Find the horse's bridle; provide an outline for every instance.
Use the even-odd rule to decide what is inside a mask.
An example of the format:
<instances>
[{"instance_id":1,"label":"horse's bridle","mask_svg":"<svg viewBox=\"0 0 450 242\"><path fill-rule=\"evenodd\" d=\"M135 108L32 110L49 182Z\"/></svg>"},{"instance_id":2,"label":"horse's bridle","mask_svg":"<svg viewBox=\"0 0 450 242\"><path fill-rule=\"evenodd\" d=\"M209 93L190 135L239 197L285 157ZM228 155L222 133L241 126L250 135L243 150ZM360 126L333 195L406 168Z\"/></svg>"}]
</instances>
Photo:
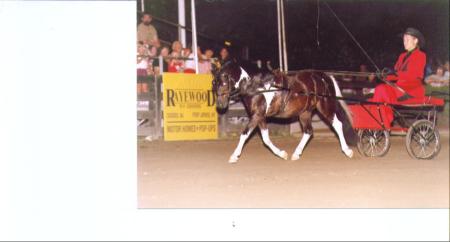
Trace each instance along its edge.
<instances>
[{"instance_id":1,"label":"horse's bridle","mask_svg":"<svg viewBox=\"0 0 450 242\"><path fill-rule=\"evenodd\" d=\"M231 85L231 79L228 73L228 77L226 77L227 82L228 86L228 90L220 95L217 93L218 96L222 96L229 95L229 99L232 100L233 100L239 97L240 93L240 87L236 88L233 90L231 90L233 85ZM220 81L221 80L220 73L221 69L222 70L233 62L233 60L229 60L222 65L224 66L221 66L218 72L219 72L219 75L217 75ZM215 84L216 86L218 85L216 84Z\"/></svg>"}]
</instances>

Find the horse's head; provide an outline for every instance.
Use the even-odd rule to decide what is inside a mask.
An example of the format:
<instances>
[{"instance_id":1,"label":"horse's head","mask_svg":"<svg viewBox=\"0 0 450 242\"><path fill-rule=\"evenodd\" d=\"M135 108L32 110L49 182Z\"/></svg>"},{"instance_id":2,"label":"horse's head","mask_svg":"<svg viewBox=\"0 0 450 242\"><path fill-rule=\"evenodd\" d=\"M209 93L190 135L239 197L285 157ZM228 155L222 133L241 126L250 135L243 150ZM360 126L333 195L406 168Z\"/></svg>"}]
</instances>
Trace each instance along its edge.
<instances>
[{"instance_id":1,"label":"horse's head","mask_svg":"<svg viewBox=\"0 0 450 242\"><path fill-rule=\"evenodd\" d=\"M218 110L223 111L227 109L229 104L230 98L239 92L239 90L241 83L244 79L249 79L248 74L238 65L236 61L230 60L222 65L216 64L213 68L213 73L214 77L213 82L213 92L217 95L216 104Z\"/></svg>"}]
</instances>

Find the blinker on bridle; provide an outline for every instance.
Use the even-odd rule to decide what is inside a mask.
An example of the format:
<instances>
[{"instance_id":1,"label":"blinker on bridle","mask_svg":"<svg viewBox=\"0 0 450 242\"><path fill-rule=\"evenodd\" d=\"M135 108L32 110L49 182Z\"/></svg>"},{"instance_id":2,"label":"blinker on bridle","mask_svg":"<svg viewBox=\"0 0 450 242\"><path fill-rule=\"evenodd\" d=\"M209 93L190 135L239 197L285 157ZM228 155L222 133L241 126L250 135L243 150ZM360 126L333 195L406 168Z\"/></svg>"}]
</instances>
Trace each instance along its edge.
<instances>
[{"instance_id":1,"label":"blinker on bridle","mask_svg":"<svg viewBox=\"0 0 450 242\"><path fill-rule=\"evenodd\" d=\"M231 86L235 86L230 84L231 80L228 73L228 76L226 77L227 85L228 83L228 88L227 92L225 92L217 96L224 96L228 94L230 99L232 99L232 100L239 96L240 89L239 87L234 89L235 90L231 90ZM234 60L229 60L222 65L221 65L219 61L215 61L214 63L219 72L224 68L231 64L233 61ZM215 83L216 87L218 83L216 81ZM221 79L220 77L219 75L219 79Z\"/></svg>"}]
</instances>

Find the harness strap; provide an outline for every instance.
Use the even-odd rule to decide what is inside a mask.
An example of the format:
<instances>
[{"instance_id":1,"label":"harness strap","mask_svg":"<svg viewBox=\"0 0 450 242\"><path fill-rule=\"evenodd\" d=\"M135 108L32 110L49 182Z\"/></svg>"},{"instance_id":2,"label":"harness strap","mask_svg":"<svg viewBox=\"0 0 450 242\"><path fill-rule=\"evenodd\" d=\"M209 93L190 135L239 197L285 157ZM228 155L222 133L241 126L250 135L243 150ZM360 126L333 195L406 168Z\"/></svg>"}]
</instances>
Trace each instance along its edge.
<instances>
[{"instance_id":1,"label":"harness strap","mask_svg":"<svg viewBox=\"0 0 450 242\"><path fill-rule=\"evenodd\" d=\"M287 101L290 97L292 92L289 90L285 96L282 103L282 107L281 107L279 112L277 113L281 113L280 112L285 110L287 103Z\"/></svg>"}]
</instances>

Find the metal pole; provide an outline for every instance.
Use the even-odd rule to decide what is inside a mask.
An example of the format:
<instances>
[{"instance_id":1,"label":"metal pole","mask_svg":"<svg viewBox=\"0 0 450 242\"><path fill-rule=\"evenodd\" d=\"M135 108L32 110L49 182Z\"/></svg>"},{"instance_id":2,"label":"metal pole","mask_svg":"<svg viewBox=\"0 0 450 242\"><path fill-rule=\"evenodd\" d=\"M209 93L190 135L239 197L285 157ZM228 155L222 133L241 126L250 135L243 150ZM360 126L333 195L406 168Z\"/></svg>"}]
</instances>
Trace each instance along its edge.
<instances>
[{"instance_id":1,"label":"metal pole","mask_svg":"<svg viewBox=\"0 0 450 242\"><path fill-rule=\"evenodd\" d=\"M145 12L144 0L141 0L141 11L142 13Z\"/></svg>"},{"instance_id":2,"label":"metal pole","mask_svg":"<svg viewBox=\"0 0 450 242\"><path fill-rule=\"evenodd\" d=\"M198 74L198 61L197 42L197 38L196 23L195 4L195 0L191 0L191 14L192 32L192 50L194 54L195 68L196 74Z\"/></svg>"},{"instance_id":3,"label":"metal pole","mask_svg":"<svg viewBox=\"0 0 450 242\"><path fill-rule=\"evenodd\" d=\"M281 24L280 20L281 16L280 11L280 0L277 0L277 15L278 33L278 37L279 61L279 67L281 71L284 69L283 66L282 47L281 32Z\"/></svg>"},{"instance_id":4,"label":"metal pole","mask_svg":"<svg viewBox=\"0 0 450 242\"><path fill-rule=\"evenodd\" d=\"M161 76L164 70L162 69L164 69L163 66L164 65L163 60L163 58L160 54L158 58L158 59L160 71L160 74Z\"/></svg>"},{"instance_id":5,"label":"metal pole","mask_svg":"<svg viewBox=\"0 0 450 242\"><path fill-rule=\"evenodd\" d=\"M282 30L283 48L284 66L284 71L287 72L288 70L287 52L286 47L286 38L285 25L284 8L284 0L281 0L281 12Z\"/></svg>"},{"instance_id":6,"label":"metal pole","mask_svg":"<svg viewBox=\"0 0 450 242\"><path fill-rule=\"evenodd\" d=\"M186 47L186 29L184 28L186 24L185 12L185 0L178 0L178 37L183 47Z\"/></svg>"}]
</instances>

